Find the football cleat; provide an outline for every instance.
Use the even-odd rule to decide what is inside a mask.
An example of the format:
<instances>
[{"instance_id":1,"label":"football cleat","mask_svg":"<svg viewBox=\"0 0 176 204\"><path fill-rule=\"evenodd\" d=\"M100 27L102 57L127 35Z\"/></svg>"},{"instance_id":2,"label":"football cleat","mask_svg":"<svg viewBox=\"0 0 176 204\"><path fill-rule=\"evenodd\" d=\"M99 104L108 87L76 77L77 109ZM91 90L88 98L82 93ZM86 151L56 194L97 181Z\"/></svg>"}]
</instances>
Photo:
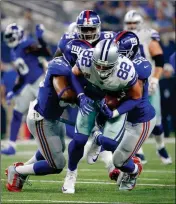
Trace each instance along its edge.
<instances>
[{"instance_id":1,"label":"football cleat","mask_svg":"<svg viewBox=\"0 0 176 204\"><path fill-rule=\"evenodd\" d=\"M7 155L11 156L9 155L15 155L16 153L16 151L14 147L13 146L9 146L1 150L1 154Z\"/></svg>"},{"instance_id":2,"label":"football cleat","mask_svg":"<svg viewBox=\"0 0 176 204\"><path fill-rule=\"evenodd\" d=\"M170 156L169 156L165 147L164 147L159 150L157 150L157 154L160 158L163 164L167 165L172 164L172 160Z\"/></svg>"},{"instance_id":3,"label":"football cleat","mask_svg":"<svg viewBox=\"0 0 176 204\"><path fill-rule=\"evenodd\" d=\"M62 187L62 192L66 194L74 194L75 192L75 186L77 175L77 170L73 171L70 171L68 168L67 173L67 174L65 178L64 185Z\"/></svg>"},{"instance_id":4,"label":"football cleat","mask_svg":"<svg viewBox=\"0 0 176 204\"><path fill-rule=\"evenodd\" d=\"M133 189L135 187L137 179L141 173L142 171L142 164L139 158L138 157L134 157L132 158L134 162L134 163L138 165L138 169L137 173L133 174L125 173L123 173L123 175L120 185L119 190L129 190L129 191Z\"/></svg>"},{"instance_id":5,"label":"football cleat","mask_svg":"<svg viewBox=\"0 0 176 204\"><path fill-rule=\"evenodd\" d=\"M112 180L117 181L118 177L120 173L120 170L116 168L112 170L109 174L109 178Z\"/></svg>"},{"instance_id":6,"label":"football cleat","mask_svg":"<svg viewBox=\"0 0 176 204\"><path fill-rule=\"evenodd\" d=\"M10 191L15 192L19 192L21 191L27 177L28 176L23 176L16 172L15 167L16 166L9 166L7 170L8 179L8 183L6 185L7 190Z\"/></svg>"},{"instance_id":7,"label":"football cleat","mask_svg":"<svg viewBox=\"0 0 176 204\"><path fill-rule=\"evenodd\" d=\"M25 164L22 162L16 162L12 165L15 167L19 166L23 166ZM8 176L8 169L9 168L5 169L5 175Z\"/></svg>"},{"instance_id":8,"label":"football cleat","mask_svg":"<svg viewBox=\"0 0 176 204\"><path fill-rule=\"evenodd\" d=\"M87 160L88 164L94 164L97 160L101 151L101 146L100 146L96 144L96 140L98 135L102 134L102 132L98 130L94 131L96 132L93 132L91 140L91 144L90 148L87 153Z\"/></svg>"},{"instance_id":9,"label":"football cleat","mask_svg":"<svg viewBox=\"0 0 176 204\"><path fill-rule=\"evenodd\" d=\"M135 156L139 158L140 158L141 162L143 165L147 163L147 159L146 161L144 154L142 154L136 153Z\"/></svg>"}]
</instances>

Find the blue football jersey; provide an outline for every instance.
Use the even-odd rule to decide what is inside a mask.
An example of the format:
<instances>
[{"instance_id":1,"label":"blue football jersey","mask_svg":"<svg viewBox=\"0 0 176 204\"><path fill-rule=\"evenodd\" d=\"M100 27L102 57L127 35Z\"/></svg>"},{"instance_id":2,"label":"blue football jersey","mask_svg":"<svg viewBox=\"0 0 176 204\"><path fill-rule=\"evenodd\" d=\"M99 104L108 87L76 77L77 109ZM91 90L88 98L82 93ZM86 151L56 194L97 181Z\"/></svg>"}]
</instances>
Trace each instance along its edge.
<instances>
[{"instance_id":1,"label":"blue football jersey","mask_svg":"<svg viewBox=\"0 0 176 204\"><path fill-rule=\"evenodd\" d=\"M139 78L142 82L143 80L143 93L141 102L132 110L128 112L127 120L133 123L136 123L145 122L152 119L155 115L155 111L149 100L148 95L148 79L151 73L152 67L152 66L149 61L144 58L139 54L137 54L133 60L132 62L133 62L135 69L138 75L138 80Z\"/></svg>"},{"instance_id":2,"label":"blue football jersey","mask_svg":"<svg viewBox=\"0 0 176 204\"><path fill-rule=\"evenodd\" d=\"M46 73L44 81L40 83L39 91L38 95L37 100L38 101L34 109L41 114L44 118L49 119L55 120L59 118L62 114L66 105L61 104L61 101L60 101L56 91L55 90L53 86L52 77L55 76L65 76L69 77L71 74L71 68L67 61L62 57L56 57L49 63L47 72Z\"/></svg>"},{"instance_id":3,"label":"blue football jersey","mask_svg":"<svg viewBox=\"0 0 176 204\"><path fill-rule=\"evenodd\" d=\"M18 73L23 80L24 85L29 83L31 84L35 82L44 72L42 68L39 65L38 56L35 55L30 53L26 53L26 48L34 44L36 44L35 40L31 38L26 38L28 39L23 40L17 47L11 50L12 61L18 69Z\"/></svg>"},{"instance_id":4,"label":"blue football jersey","mask_svg":"<svg viewBox=\"0 0 176 204\"><path fill-rule=\"evenodd\" d=\"M73 34L68 33L65 33L61 38L61 39L58 43L57 47L60 48L61 52L64 53L64 51L66 44L72 40L77 39L81 39L79 38L77 33L71 33ZM100 37L96 42L92 43L93 48L99 41L100 41L104 39L112 39L114 38L116 34L115 32L111 32L107 31L108 32L103 31L105 32L101 32Z\"/></svg>"}]
</instances>

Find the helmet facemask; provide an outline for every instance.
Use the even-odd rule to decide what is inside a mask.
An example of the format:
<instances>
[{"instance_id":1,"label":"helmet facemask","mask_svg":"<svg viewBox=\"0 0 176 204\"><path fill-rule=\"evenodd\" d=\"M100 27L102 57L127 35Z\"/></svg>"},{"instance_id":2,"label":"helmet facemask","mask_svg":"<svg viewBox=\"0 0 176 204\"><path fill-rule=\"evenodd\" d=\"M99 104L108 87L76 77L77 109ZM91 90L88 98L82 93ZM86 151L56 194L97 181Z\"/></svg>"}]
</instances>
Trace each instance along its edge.
<instances>
[{"instance_id":1,"label":"helmet facemask","mask_svg":"<svg viewBox=\"0 0 176 204\"><path fill-rule=\"evenodd\" d=\"M100 26L99 24L97 25L88 26L78 25L77 28L77 32L79 36L79 38L87 41L90 43L92 43L99 39L100 35Z\"/></svg>"},{"instance_id":2,"label":"helmet facemask","mask_svg":"<svg viewBox=\"0 0 176 204\"><path fill-rule=\"evenodd\" d=\"M107 61L104 61L98 60L98 62L93 59L93 61L94 67L96 71L100 77L101 79L105 79L108 78L113 71L115 67L116 63L117 65L117 61L114 63L110 64L109 65Z\"/></svg>"}]
</instances>

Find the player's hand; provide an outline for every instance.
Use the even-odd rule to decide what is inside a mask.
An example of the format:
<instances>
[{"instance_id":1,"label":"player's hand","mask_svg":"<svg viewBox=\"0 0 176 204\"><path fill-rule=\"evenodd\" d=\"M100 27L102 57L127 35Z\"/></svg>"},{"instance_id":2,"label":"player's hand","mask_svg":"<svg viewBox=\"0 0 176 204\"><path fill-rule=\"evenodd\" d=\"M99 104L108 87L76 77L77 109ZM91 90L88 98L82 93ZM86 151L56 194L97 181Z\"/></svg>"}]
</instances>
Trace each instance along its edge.
<instances>
[{"instance_id":1,"label":"player's hand","mask_svg":"<svg viewBox=\"0 0 176 204\"><path fill-rule=\"evenodd\" d=\"M82 115L82 116L87 115L91 112L92 112L94 111L93 104L95 102L84 94L81 94L78 98L80 102L80 111Z\"/></svg>"},{"instance_id":2,"label":"player's hand","mask_svg":"<svg viewBox=\"0 0 176 204\"><path fill-rule=\"evenodd\" d=\"M103 99L100 103L100 109L103 114L109 119L113 118L113 112L114 111L110 110L105 101L105 99Z\"/></svg>"},{"instance_id":3,"label":"player's hand","mask_svg":"<svg viewBox=\"0 0 176 204\"><path fill-rule=\"evenodd\" d=\"M149 80L149 88L148 89L149 95L153 95L155 93L158 86L159 80L157 78L153 77Z\"/></svg>"},{"instance_id":4,"label":"player's hand","mask_svg":"<svg viewBox=\"0 0 176 204\"><path fill-rule=\"evenodd\" d=\"M36 34L37 38L42 38L45 30L45 28L43 24L37 24L36 27Z\"/></svg>"},{"instance_id":5,"label":"player's hand","mask_svg":"<svg viewBox=\"0 0 176 204\"><path fill-rule=\"evenodd\" d=\"M6 98L7 105L11 105L11 101L12 99L15 95L13 91L11 91L7 93Z\"/></svg>"}]
</instances>

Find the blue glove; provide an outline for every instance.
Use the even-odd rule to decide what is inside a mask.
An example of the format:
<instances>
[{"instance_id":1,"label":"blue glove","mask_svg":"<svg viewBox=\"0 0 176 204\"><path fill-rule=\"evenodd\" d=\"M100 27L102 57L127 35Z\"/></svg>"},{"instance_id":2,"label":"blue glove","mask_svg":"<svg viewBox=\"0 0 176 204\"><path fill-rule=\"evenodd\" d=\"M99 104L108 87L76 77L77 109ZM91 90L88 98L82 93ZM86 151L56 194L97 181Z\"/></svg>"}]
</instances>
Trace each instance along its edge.
<instances>
[{"instance_id":1,"label":"blue glove","mask_svg":"<svg viewBox=\"0 0 176 204\"><path fill-rule=\"evenodd\" d=\"M15 95L13 91L11 91L7 93L6 98L7 105L11 105L11 101L12 99Z\"/></svg>"},{"instance_id":2,"label":"blue glove","mask_svg":"<svg viewBox=\"0 0 176 204\"><path fill-rule=\"evenodd\" d=\"M36 34L37 38L42 38L44 33L45 28L43 24L40 24L36 25Z\"/></svg>"},{"instance_id":3,"label":"blue glove","mask_svg":"<svg viewBox=\"0 0 176 204\"><path fill-rule=\"evenodd\" d=\"M94 102L93 100L88 97L84 94L80 94L82 95L78 96L78 98L80 102L80 111L83 117L85 114L87 115L91 112L95 111L94 110L93 106L92 106Z\"/></svg>"},{"instance_id":4,"label":"blue glove","mask_svg":"<svg viewBox=\"0 0 176 204\"><path fill-rule=\"evenodd\" d=\"M105 102L105 99L103 99L100 103L100 109L103 114L109 119L111 119L113 116L113 111L111 111Z\"/></svg>"}]
</instances>

